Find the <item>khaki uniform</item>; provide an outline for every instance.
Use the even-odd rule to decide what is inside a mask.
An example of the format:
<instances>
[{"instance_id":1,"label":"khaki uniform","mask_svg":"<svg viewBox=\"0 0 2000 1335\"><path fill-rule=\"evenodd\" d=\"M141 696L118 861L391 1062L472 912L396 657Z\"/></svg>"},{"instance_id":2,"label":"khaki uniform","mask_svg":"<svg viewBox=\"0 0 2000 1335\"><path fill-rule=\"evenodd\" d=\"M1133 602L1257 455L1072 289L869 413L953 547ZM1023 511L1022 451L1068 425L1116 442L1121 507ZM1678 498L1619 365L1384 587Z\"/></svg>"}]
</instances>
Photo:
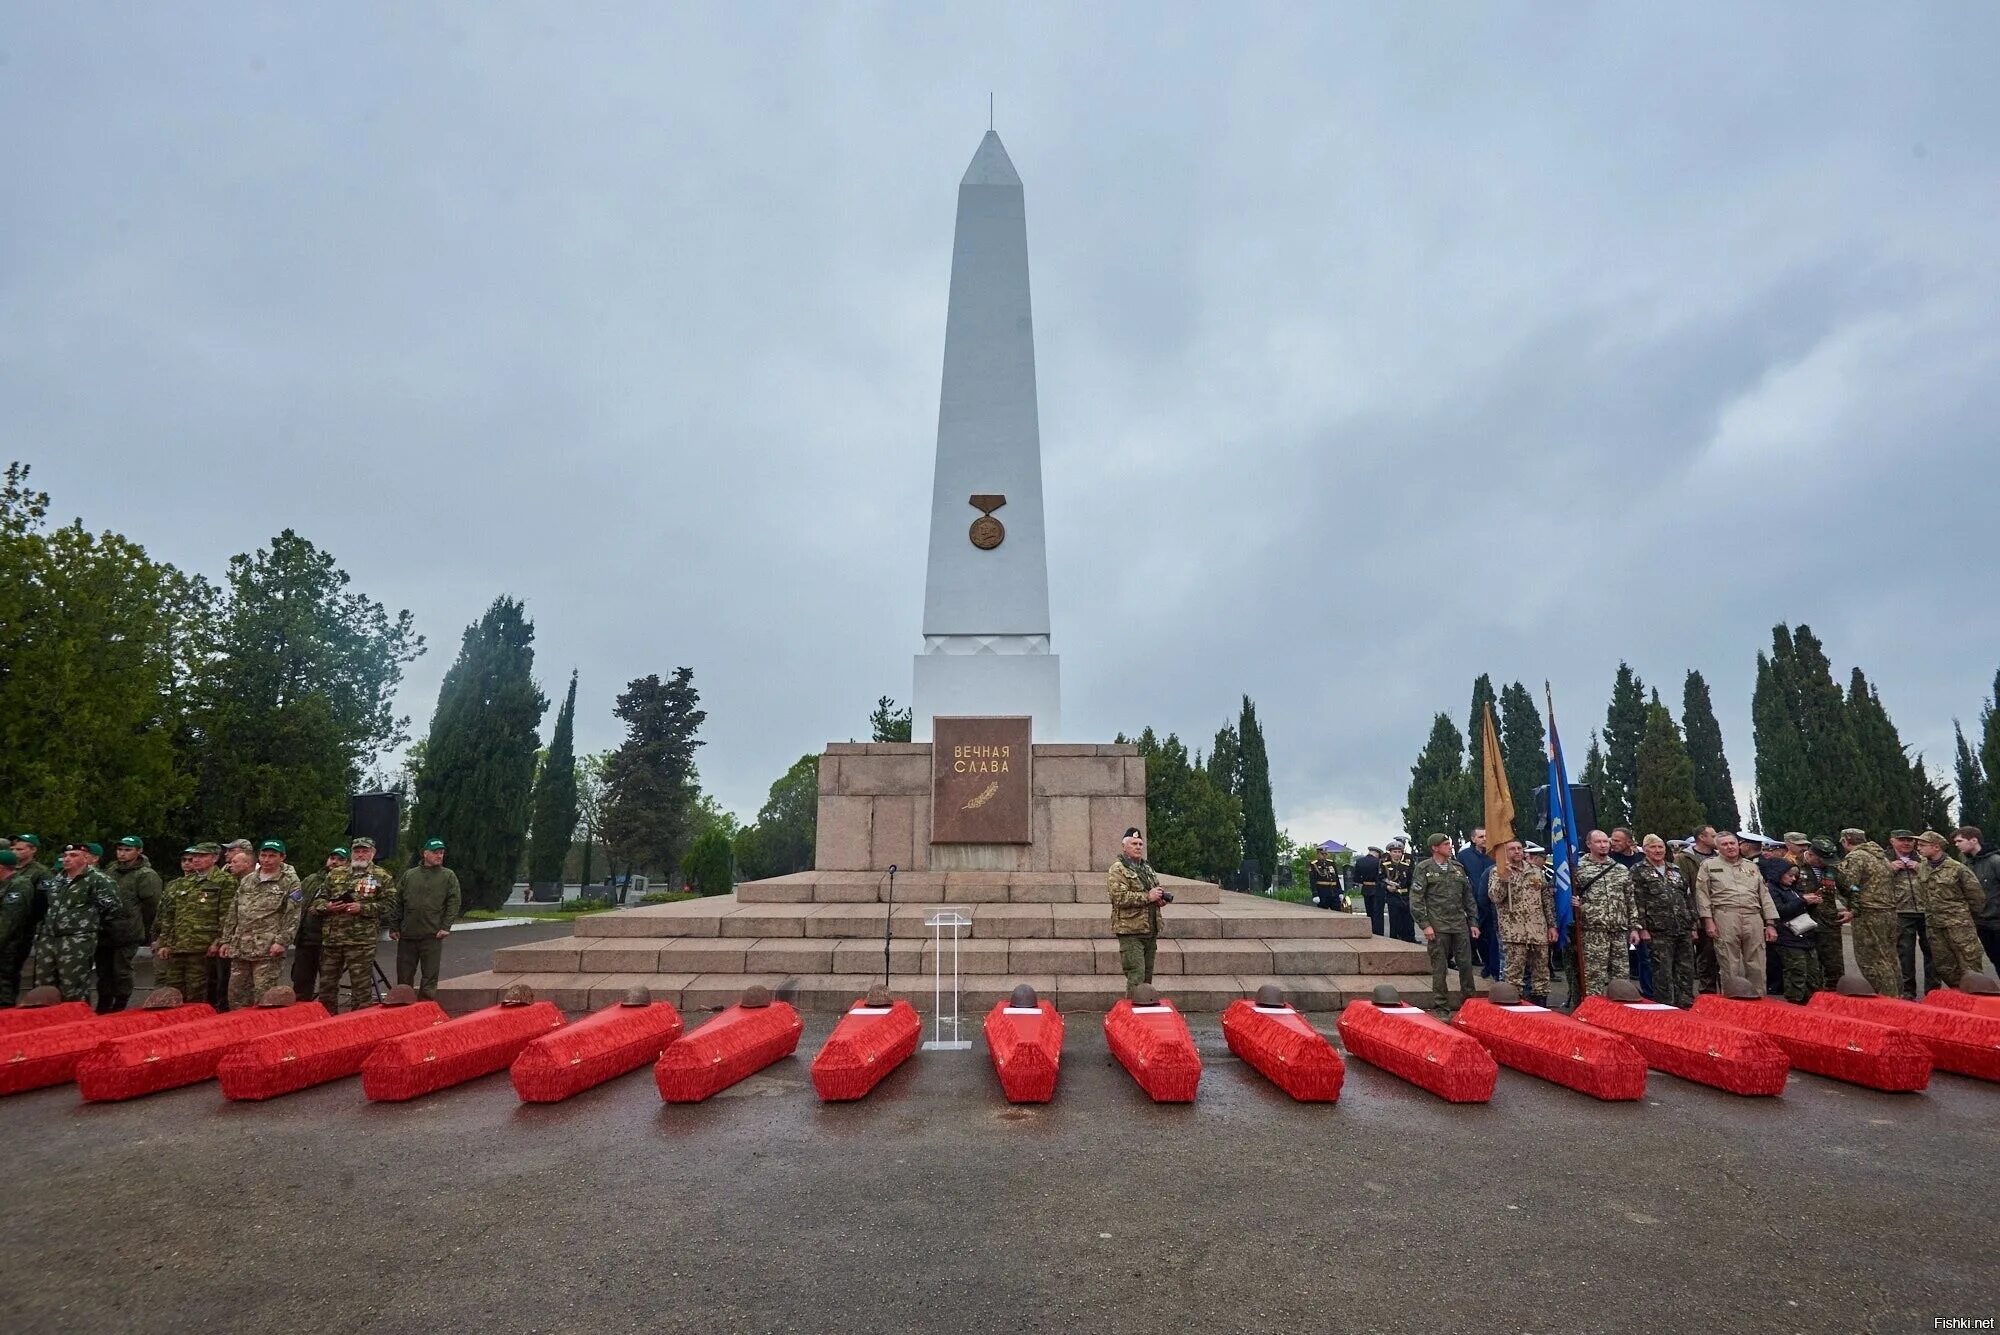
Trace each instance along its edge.
<instances>
[{"instance_id":1,"label":"khaki uniform","mask_svg":"<svg viewBox=\"0 0 2000 1335\"><path fill-rule=\"evenodd\" d=\"M1695 882L1695 898L1698 915L1715 921L1718 968L1724 974L1735 974L1762 988L1767 975L1764 928L1775 924L1777 914L1764 879L1753 859L1739 858L1733 865L1718 855L1702 863Z\"/></svg>"},{"instance_id":2,"label":"khaki uniform","mask_svg":"<svg viewBox=\"0 0 2000 1335\"><path fill-rule=\"evenodd\" d=\"M1477 908L1464 867L1451 857L1441 863L1428 856L1413 871L1410 896L1411 913L1418 928L1430 932L1426 945L1432 972L1434 1008L1447 1010L1450 1000L1446 984L1448 962L1455 957L1460 985L1461 1002L1476 995L1469 929L1477 920Z\"/></svg>"},{"instance_id":3,"label":"khaki uniform","mask_svg":"<svg viewBox=\"0 0 2000 1335\"><path fill-rule=\"evenodd\" d=\"M1551 932L1556 924L1556 911L1552 884L1534 868L1525 865L1513 873L1497 867L1489 880L1489 897L1495 909L1503 952L1503 980L1531 992L1533 978L1547 978Z\"/></svg>"},{"instance_id":4,"label":"khaki uniform","mask_svg":"<svg viewBox=\"0 0 2000 1335\"><path fill-rule=\"evenodd\" d=\"M1916 893L1925 913L1928 933L1938 975L1948 987L1957 987L1966 973L1981 971L1983 953L1974 920L1985 904L1985 893L1972 869L1964 863L1943 856L1935 861L1920 856L1920 866L1916 874Z\"/></svg>"},{"instance_id":5,"label":"khaki uniform","mask_svg":"<svg viewBox=\"0 0 2000 1335\"><path fill-rule=\"evenodd\" d=\"M223 918L220 942L230 953L228 996L232 1009L254 1005L265 992L285 984L285 952L294 944L303 907L303 889L295 872L288 866L276 876L266 879L260 870L243 876Z\"/></svg>"},{"instance_id":6,"label":"khaki uniform","mask_svg":"<svg viewBox=\"0 0 2000 1335\"><path fill-rule=\"evenodd\" d=\"M1637 919L1628 869L1608 857L1601 862L1587 856L1578 862L1572 885L1574 916L1584 960L1583 992L1588 995L1606 995L1610 981L1630 977L1629 947Z\"/></svg>"},{"instance_id":7,"label":"khaki uniform","mask_svg":"<svg viewBox=\"0 0 2000 1335\"><path fill-rule=\"evenodd\" d=\"M318 998L333 1014L374 1004L373 964L380 932L396 911L396 888L390 873L373 865L338 867L324 876L307 914L320 924L320 960L316 987ZM347 912L349 904L359 907L359 912Z\"/></svg>"},{"instance_id":8,"label":"khaki uniform","mask_svg":"<svg viewBox=\"0 0 2000 1335\"><path fill-rule=\"evenodd\" d=\"M189 1003L210 1001L208 986L212 961L208 951L220 942L222 924L237 888L237 878L218 866L203 873L181 877L168 884L162 896L153 943L156 958L155 987L175 987Z\"/></svg>"},{"instance_id":9,"label":"khaki uniform","mask_svg":"<svg viewBox=\"0 0 2000 1335\"><path fill-rule=\"evenodd\" d=\"M1147 862L1130 860L1122 855L1107 870L1107 888L1111 905L1113 930L1119 942L1121 965L1128 987L1128 994L1142 983L1151 983L1153 976L1160 922L1160 904L1150 901L1148 894L1157 884L1157 875Z\"/></svg>"},{"instance_id":10,"label":"khaki uniform","mask_svg":"<svg viewBox=\"0 0 2000 1335\"><path fill-rule=\"evenodd\" d=\"M1873 841L1866 841L1851 848L1842 859L1838 872L1848 888L1847 898L1854 915L1851 922L1857 966L1868 983L1882 996L1895 997L1902 994L1902 976L1897 953L1897 891L1882 847Z\"/></svg>"}]
</instances>

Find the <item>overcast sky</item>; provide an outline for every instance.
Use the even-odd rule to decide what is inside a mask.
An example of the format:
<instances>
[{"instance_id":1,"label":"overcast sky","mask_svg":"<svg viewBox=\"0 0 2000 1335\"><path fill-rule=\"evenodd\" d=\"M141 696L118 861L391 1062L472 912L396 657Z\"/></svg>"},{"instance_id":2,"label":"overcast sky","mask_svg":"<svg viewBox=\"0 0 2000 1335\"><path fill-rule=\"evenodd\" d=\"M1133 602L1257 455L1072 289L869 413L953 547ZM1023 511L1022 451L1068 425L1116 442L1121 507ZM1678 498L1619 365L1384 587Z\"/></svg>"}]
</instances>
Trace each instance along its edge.
<instances>
[{"instance_id":1,"label":"overcast sky","mask_svg":"<svg viewBox=\"0 0 2000 1335\"><path fill-rule=\"evenodd\" d=\"M611 700L629 677L691 665L707 711L704 782L744 817L798 754L864 733L877 695L907 700L919 629L955 188L997 102L997 127L1027 187L1054 626L1069 736L1094 741L1150 724L1203 746L1248 691L1267 729L1280 819L1300 838L1377 839L1395 828L1411 761L1439 707L1463 722L1475 673L1553 685L1576 767L1622 655L1677 705L1686 668L1707 673L1739 781L1753 772L1747 712L1756 652L1778 619L1813 624L1842 674L1859 661L1909 739L1948 769L1953 715L1971 720L2000 660L1993 601L2000 352L1999 8L1980 5L1251 6L303 5L73 4L0 7L0 429L56 505L204 574L288 525L333 551L363 591L415 615L432 648L409 672L401 702L421 736L461 630L501 591L527 601L550 698L581 668L579 748L615 745Z\"/></svg>"}]
</instances>

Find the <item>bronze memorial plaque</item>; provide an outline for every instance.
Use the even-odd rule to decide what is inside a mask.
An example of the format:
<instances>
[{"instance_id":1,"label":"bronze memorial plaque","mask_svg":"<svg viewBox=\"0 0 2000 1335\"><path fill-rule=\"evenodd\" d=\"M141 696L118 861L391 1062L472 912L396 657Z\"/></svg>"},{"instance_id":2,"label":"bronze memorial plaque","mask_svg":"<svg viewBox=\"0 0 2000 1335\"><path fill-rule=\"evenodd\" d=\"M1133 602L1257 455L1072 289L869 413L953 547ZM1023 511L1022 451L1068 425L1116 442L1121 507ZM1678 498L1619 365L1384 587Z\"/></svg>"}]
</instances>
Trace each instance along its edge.
<instances>
[{"instance_id":1,"label":"bronze memorial plaque","mask_svg":"<svg viewBox=\"0 0 2000 1335\"><path fill-rule=\"evenodd\" d=\"M1032 842L1031 719L1027 716L938 717L933 720L931 843L1026 844Z\"/></svg>"}]
</instances>

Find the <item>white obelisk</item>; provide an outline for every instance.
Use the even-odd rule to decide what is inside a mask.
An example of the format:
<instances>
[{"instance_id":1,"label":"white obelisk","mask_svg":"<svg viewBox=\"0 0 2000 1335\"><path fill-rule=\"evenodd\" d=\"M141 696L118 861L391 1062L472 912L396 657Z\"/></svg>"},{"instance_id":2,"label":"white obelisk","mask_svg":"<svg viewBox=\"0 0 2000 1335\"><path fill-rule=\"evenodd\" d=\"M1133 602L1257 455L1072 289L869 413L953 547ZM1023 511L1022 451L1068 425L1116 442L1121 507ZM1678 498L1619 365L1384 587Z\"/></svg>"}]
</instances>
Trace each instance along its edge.
<instances>
[{"instance_id":1,"label":"white obelisk","mask_svg":"<svg viewBox=\"0 0 2000 1335\"><path fill-rule=\"evenodd\" d=\"M1023 185L999 138L987 131L959 187L943 368L923 630L924 646L914 665L913 736L928 741L934 715L1030 715L1035 740L1055 740L1060 734L1059 658L1050 653L1050 623L1036 386Z\"/></svg>"}]
</instances>

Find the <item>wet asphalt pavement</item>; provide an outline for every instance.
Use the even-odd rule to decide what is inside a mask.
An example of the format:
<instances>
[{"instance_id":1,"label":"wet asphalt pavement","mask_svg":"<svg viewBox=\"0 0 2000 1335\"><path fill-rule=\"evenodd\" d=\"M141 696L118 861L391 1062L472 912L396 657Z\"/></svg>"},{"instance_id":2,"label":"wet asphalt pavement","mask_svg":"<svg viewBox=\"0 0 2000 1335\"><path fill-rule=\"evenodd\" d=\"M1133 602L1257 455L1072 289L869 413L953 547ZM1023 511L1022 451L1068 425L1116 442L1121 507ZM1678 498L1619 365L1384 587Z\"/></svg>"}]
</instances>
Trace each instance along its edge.
<instances>
[{"instance_id":1,"label":"wet asphalt pavement","mask_svg":"<svg viewBox=\"0 0 2000 1335\"><path fill-rule=\"evenodd\" d=\"M921 1053L861 1104L820 1105L805 1070L833 1018L809 1016L801 1053L702 1105L665 1107L644 1070L557 1106L520 1106L504 1073L406 1105L367 1105L354 1079L261 1104L228 1105L210 1083L118 1105L82 1106L70 1086L0 1100L0 1331L50 1331L1405 1331L1930 1331L1934 1317L1992 1318L2000 1304L1991 1168L2000 1161L2000 1088L1939 1074L1926 1095L1885 1095L1797 1073L1781 1100L1743 1100L1654 1073L1644 1104L1608 1105L1506 1070L1491 1106L1453 1106L1354 1060L1339 1105L1295 1105L1229 1054L1213 1017L1196 1017L1206 1070L1195 1106L1152 1106L1106 1052L1097 1016L1072 1015L1056 1103L1015 1109L1001 1101L985 1050Z\"/></svg>"}]
</instances>

